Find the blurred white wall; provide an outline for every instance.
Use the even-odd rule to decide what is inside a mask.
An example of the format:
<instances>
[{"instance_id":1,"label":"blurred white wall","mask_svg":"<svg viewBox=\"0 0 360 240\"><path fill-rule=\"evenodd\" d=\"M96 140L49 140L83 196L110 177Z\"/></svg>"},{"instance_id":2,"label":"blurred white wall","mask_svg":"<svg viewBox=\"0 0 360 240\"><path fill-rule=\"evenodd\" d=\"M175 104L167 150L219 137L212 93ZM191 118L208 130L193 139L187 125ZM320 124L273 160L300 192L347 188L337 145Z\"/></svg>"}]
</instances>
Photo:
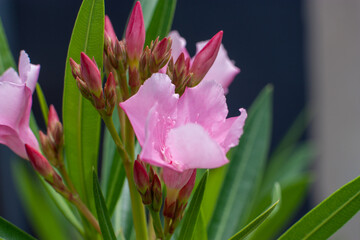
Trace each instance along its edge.
<instances>
[{"instance_id":1,"label":"blurred white wall","mask_svg":"<svg viewBox=\"0 0 360 240\"><path fill-rule=\"evenodd\" d=\"M306 7L305 26L307 30L307 64L309 76L310 104L314 119L313 132L319 155L315 166L316 170L315 181L315 199L318 203L344 184L360 175L360 0L306 0ZM330 239L355 240L360 239L360 215L358 214L335 235Z\"/></svg>"}]
</instances>

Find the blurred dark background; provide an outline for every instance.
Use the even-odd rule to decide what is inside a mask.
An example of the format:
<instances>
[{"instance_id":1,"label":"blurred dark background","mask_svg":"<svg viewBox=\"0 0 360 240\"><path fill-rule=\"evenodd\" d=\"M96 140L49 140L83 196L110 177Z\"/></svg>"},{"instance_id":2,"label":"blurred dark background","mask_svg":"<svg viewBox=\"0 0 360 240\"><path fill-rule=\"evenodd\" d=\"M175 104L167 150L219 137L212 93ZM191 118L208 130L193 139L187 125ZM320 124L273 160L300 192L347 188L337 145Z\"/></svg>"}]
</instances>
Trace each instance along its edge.
<instances>
[{"instance_id":1,"label":"blurred dark background","mask_svg":"<svg viewBox=\"0 0 360 240\"><path fill-rule=\"evenodd\" d=\"M274 87L273 132L272 148L278 143L298 114L304 107L306 99L305 89L304 48L304 30L302 1L298 0L289 1L281 0L275 0L271 1L261 0L254 1L248 0L237 1L233 0L222 1L208 0L178 0L173 26L187 41L187 48L191 55L195 55L195 42L209 39L220 30L224 30L223 43L229 54L241 71L232 84L227 97L231 116L238 114L238 108L243 107L248 108L264 86L271 83ZM12 52L17 62L20 50L25 49L29 55L32 63L41 64L39 81L47 98L47 102L55 105L56 109L60 112L63 87L63 79L67 49L76 15L81 3L81 0L65 0L61 1L47 0L0 0L0 16L4 25ZM10 162L13 155L6 147L0 145L0 215L22 228L29 231L12 180L10 168ZM118 36L122 35L127 18L133 2L129 0L124 1L106 0L106 13L111 19ZM33 110L40 126L44 126L36 97L34 97Z\"/></svg>"}]
</instances>

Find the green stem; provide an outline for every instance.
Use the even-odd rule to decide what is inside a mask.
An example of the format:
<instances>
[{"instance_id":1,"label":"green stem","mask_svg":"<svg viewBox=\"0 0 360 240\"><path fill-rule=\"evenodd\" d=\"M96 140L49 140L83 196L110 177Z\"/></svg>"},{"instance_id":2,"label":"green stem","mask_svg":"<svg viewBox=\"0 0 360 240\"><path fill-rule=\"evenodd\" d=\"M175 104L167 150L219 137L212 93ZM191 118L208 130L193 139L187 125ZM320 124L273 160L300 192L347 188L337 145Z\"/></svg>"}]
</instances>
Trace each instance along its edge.
<instances>
[{"instance_id":1,"label":"green stem","mask_svg":"<svg viewBox=\"0 0 360 240\"><path fill-rule=\"evenodd\" d=\"M151 207L148 207L149 211L153 220L153 225L155 232L157 238L159 239L163 239L164 237L163 230L160 218L159 213L154 211Z\"/></svg>"},{"instance_id":2,"label":"green stem","mask_svg":"<svg viewBox=\"0 0 360 240\"><path fill-rule=\"evenodd\" d=\"M121 129L126 132L128 143L127 147L126 149L118 134L112 120L112 117L100 112L105 124L109 131L117 147L117 149L120 154L124 154L125 158L123 162L128 182L130 192L130 196L132 205L132 211L134 224L136 235L136 239L143 240L148 240L147 229L145 211L141 198L135 186L133 176L134 152L134 133L129 122L129 128Z\"/></svg>"}]
</instances>

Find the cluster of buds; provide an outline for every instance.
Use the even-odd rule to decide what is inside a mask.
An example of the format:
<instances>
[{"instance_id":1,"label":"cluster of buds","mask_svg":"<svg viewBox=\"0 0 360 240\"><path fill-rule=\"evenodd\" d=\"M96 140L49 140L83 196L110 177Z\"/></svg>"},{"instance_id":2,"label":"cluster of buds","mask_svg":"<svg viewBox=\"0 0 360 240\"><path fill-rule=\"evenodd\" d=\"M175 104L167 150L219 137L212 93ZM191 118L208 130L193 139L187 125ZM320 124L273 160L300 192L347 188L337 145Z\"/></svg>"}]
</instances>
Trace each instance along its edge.
<instances>
[{"instance_id":1,"label":"cluster of buds","mask_svg":"<svg viewBox=\"0 0 360 240\"><path fill-rule=\"evenodd\" d=\"M47 158L51 163L51 164L57 168L62 164L63 164L62 159L64 141L63 134L63 127L60 121L57 113L53 105L50 105L48 116L47 135L41 131L39 132L40 136L40 141L43 152Z\"/></svg>"},{"instance_id":2,"label":"cluster of buds","mask_svg":"<svg viewBox=\"0 0 360 240\"><path fill-rule=\"evenodd\" d=\"M134 164L134 181L137 189L141 196L143 204L147 206L156 212L160 211L162 203L162 189L161 182L157 174L151 166L149 168L149 173L147 172L145 164L137 158Z\"/></svg>"},{"instance_id":3,"label":"cluster of buds","mask_svg":"<svg viewBox=\"0 0 360 240\"><path fill-rule=\"evenodd\" d=\"M76 79L77 85L82 95L92 103L96 109L100 111L105 111L106 115L111 115L115 106L116 102L116 84L113 75L109 74L107 81L104 88L105 94L103 92L101 74L97 65L94 59L92 60L84 53L82 51L80 59L81 64L76 63L71 57L70 60L70 64L72 69L72 73L75 79Z\"/></svg>"},{"instance_id":4,"label":"cluster of buds","mask_svg":"<svg viewBox=\"0 0 360 240\"><path fill-rule=\"evenodd\" d=\"M175 63L173 59L170 60L167 68L167 75L171 78L172 82L176 87L176 92L182 95L186 87L193 87L199 84L204 77L210 69L214 62L218 54L222 40L223 32L221 31L212 37L209 41L199 53L197 53L192 62L189 57L186 57L184 53L181 53Z\"/></svg>"},{"instance_id":5,"label":"cluster of buds","mask_svg":"<svg viewBox=\"0 0 360 240\"><path fill-rule=\"evenodd\" d=\"M167 195L165 201L163 212L166 222L165 228L168 233L173 234L176 228L180 222L183 217L187 204L195 184L196 174L196 170L194 170L189 180L181 189L167 188Z\"/></svg>"},{"instance_id":6,"label":"cluster of buds","mask_svg":"<svg viewBox=\"0 0 360 240\"><path fill-rule=\"evenodd\" d=\"M140 59L139 68L141 80L142 82L149 78L152 74L157 72L167 64L171 56L171 49L172 41L168 36L160 41L159 42L159 36L156 40L151 42L150 47L146 46L145 50L144 50Z\"/></svg>"},{"instance_id":7,"label":"cluster of buds","mask_svg":"<svg viewBox=\"0 0 360 240\"><path fill-rule=\"evenodd\" d=\"M67 189L63 182L61 177L60 176L54 169L45 157L39 152L37 150L26 144L25 145L26 152L31 163L34 168L49 184L53 186L56 191L62 192Z\"/></svg>"}]
</instances>

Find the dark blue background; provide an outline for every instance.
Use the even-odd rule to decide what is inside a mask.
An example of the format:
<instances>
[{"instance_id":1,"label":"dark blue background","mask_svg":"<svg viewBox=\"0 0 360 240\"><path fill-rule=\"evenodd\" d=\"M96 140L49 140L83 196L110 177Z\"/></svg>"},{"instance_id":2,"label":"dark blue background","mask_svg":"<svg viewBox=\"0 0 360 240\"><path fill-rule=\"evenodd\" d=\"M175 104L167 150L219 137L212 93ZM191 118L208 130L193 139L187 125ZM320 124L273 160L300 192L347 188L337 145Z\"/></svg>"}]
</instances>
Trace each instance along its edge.
<instances>
[{"instance_id":1,"label":"dark blue background","mask_svg":"<svg viewBox=\"0 0 360 240\"><path fill-rule=\"evenodd\" d=\"M283 0L274 0L270 1L262 0L230 0L226 1L206 0L178 0L173 26L187 41L187 48L192 56L195 52L195 43L210 38L220 30L224 30L223 44L228 51L230 58L234 60L241 71L234 81L227 96L231 116L238 114L238 108L243 107L248 108L264 86L270 83L274 85L273 145L279 141L297 115L305 105L306 93L305 71L304 60L304 30L302 6L302 1L298 0L289 1ZM20 49L26 49L31 59L32 63L41 64L41 69L39 81L45 93L48 103L53 103L57 109L61 110L61 102L65 61L72 29L81 0L67 0L60 1L50 0L0 0L0 15L3 21L12 51L17 60ZM0 151L0 215L21 227L26 229L26 222L16 195L10 174L10 167L11 153L1 146ZM122 35L125 23L132 5L132 0L122 1L106 0L106 12L110 17L118 36ZM34 100L34 110L40 125L44 126L41 117L37 100Z\"/></svg>"}]
</instances>

